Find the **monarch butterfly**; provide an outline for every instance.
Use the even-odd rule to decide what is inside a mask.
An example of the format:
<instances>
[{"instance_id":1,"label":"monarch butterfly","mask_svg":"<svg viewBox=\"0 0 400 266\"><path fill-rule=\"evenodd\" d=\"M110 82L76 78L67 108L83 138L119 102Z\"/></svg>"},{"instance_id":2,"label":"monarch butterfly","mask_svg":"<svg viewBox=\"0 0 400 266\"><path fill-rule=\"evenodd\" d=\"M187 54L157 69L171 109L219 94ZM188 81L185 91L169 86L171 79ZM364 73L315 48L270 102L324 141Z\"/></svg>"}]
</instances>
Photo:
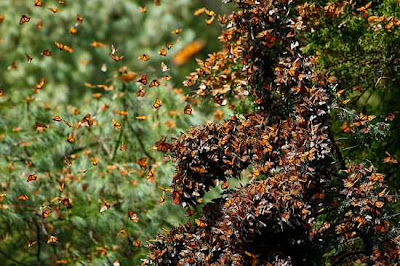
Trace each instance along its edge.
<instances>
[{"instance_id":1,"label":"monarch butterfly","mask_svg":"<svg viewBox=\"0 0 400 266\"><path fill-rule=\"evenodd\" d=\"M126 151L127 149L126 145L123 143L120 145L120 150L122 151Z\"/></svg>"},{"instance_id":2,"label":"monarch butterfly","mask_svg":"<svg viewBox=\"0 0 400 266\"><path fill-rule=\"evenodd\" d=\"M168 66L163 62L161 62L161 68L162 72L168 72L169 70Z\"/></svg>"},{"instance_id":3,"label":"monarch butterfly","mask_svg":"<svg viewBox=\"0 0 400 266\"><path fill-rule=\"evenodd\" d=\"M172 48L174 44L172 43L167 43L166 46L169 51L171 48Z\"/></svg>"},{"instance_id":4,"label":"monarch butterfly","mask_svg":"<svg viewBox=\"0 0 400 266\"><path fill-rule=\"evenodd\" d=\"M90 45L92 47L105 47L105 44L97 41L93 41Z\"/></svg>"},{"instance_id":5,"label":"monarch butterfly","mask_svg":"<svg viewBox=\"0 0 400 266\"><path fill-rule=\"evenodd\" d=\"M5 16L4 15L0 15L0 23L1 23L5 20Z\"/></svg>"},{"instance_id":6,"label":"monarch butterfly","mask_svg":"<svg viewBox=\"0 0 400 266\"><path fill-rule=\"evenodd\" d=\"M148 116L137 116L136 119L139 120L143 121L148 119Z\"/></svg>"},{"instance_id":7,"label":"monarch butterfly","mask_svg":"<svg viewBox=\"0 0 400 266\"><path fill-rule=\"evenodd\" d=\"M165 140L160 140L156 142L156 147L157 151L166 152L167 152L173 149L173 145L164 141Z\"/></svg>"},{"instance_id":8,"label":"monarch butterfly","mask_svg":"<svg viewBox=\"0 0 400 266\"><path fill-rule=\"evenodd\" d=\"M150 56L147 54L142 54L137 58L142 61L146 61L150 60Z\"/></svg>"},{"instance_id":9,"label":"monarch butterfly","mask_svg":"<svg viewBox=\"0 0 400 266\"><path fill-rule=\"evenodd\" d=\"M131 211L128 211L128 216L130 220L134 222L138 222L139 220L138 215L135 213Z\"/></svg>"},{"instance_id":10,"label":"monarch butterfly","mask_svg":"<svg viewBox=\"0 0 400 266\"><path fill-rule=\"evenodd\" d=\"M38 132L43 132L47 127L47 126L41 123L37 122L36 122L34 126L34 130Z\"/></svg>"},{"instance_id":11,"label":"monarch butterfly","mask_svg":"<svg viewBox=\"0 0 400 266\"><path fill-rule=\"evenodd\" d=\"M71 202L69 198L62 198L61 200L61 204L67 207L67 208L71 207Z\"/></svg>"},{"instance_id":12,"label":"monarch butterfly","mask_svg":"<svg viewBox=\"0 0 400 266\"><path fill-rule=\"evenodd\" d=\"M23 201L25 201L29 199L27 195L23 194L22 194L18 196L17 199Z\"/></svg>"},{"instance_id":13,"label":"monarch butterfly","mask_svg":"<svg viewBox=\"0 0 400 266\"><path fill-rule=\"evenodd\" d=\"M28 63L31 63L33 59L30 55L26 54L26 58Z\"/></svg>"},{"instance_id":14,"label":"monarch butterfly","mask_svg":"<svg viewBox=\"0 0 400 266\"><path fill-rule=\"evenodd\" d=\"M171 33L176 35L182 32L184 30L181 28L176 28L178 29L174 29Z\"/></svg>"},{"instance_id":15,"label":"monarch butterfly","mask_svg":"<svg viewBox=\"0 0 400 266\"><path fill-rule=\"evenodd\" d=\"M27 182L36 181L37 179L37 175L31 174L27 177Z\"/></svg>"},{"instance_id":16,"label":"monarch butterfly","mask_svg":"<svg viewBox=\"0 0 400 266\"><path fill-rule=\"evenodd\" d=\"M29 241L28 244L28 248L29 248L37 243L37 241Z\"/></svg>"},{"instance_id":17,"label":"monarch butterfly","mask_svg":"<svg viewBox=\"0 0 400 266\"><path fill-rule=\"evenodd\" d=\"M148 163L148 159L145 157L141 158L140 158L136 160L136 163L139 164L140 167L142 168L146 168Z\"/></svg>"},{"instance_id":18,"label":"monarch butterfly","mask_svg":"<svg viewBox=\"0 0 400 266\"><path fill-rule=\"evenodd\" d=\"M216 16L211 16L211 18L207 19L205 19L206 24L209 25L214 21L215 17Z\"/></svg>"},{"instance_id":19,"label":"monarch butterfly","mask_svg":"<svg viewBox=\"0 0 400 266\"><path fill-rule=\"evenodd\" d=\"M158 80L154 79L154 81L153 79L149 85L150 89L152 87L156 87L160 86L160 82Z\"/></svg>"},{"instance_id":20,"label":"monarch butterfly","mask_svg":"<svg viewBox=\"0 0 400 266\"><path fill-rule=\"evenodd\" d=\"M20 23L20 25L30 21L31 18L25 15L22 15L20 19L19 25Z\"/></svg>"},{"instance_id":21,"label":"monarch butterfly","mask_svg":"<svg viewBox=\"0 0 400 266\"><path fill-rule=\"evenodd\" d=\"M162 103L160 99L156 98L154 103L153 106L157 111L162 105Z\"/></svg>"},{"instance_id":22,"label":"monarch butterfly","mask_svg":"<svg viewBox=\"0 0 400 266\"><path fill-rule=\"evenodd\" d=\"M50 236L48 239L47 243L49 244L52 243L56 243L58 241L57 237L53 236Z\"/></svg>"},{"instance_id":23,"label":"monarch butterfly","mask_svg":"<svg viewBox=\"0 0 400 266\"><path fill-rule=\"evenodd\" d=\"M193 110L192 109L191 105L189 104L187 104L184 109L184 114L191 115Z\"/></svg>"},{"instance_id":24,"label":"monarch butterfly","mask_svg":"<svg viewBox=\"0 0 400 266\"><path fill-rule=\"evenodd\" d=\"M11 64L12 65L9 65L7 69L10 70L18 69L17 68L17 64L14 60Z\"/></svg>"},{"instance_id":25,"label":"monarch butterfly","mask_svg":"<svg viewBox=\"0 0 400 266\"><path fill-rule=\"evenodd\" d=\"M73 53L75 51L72 48L64 44L58 42L54 42L55 46L60 50L63 50L69 53Z\"/></svg>"},{"instance_id":26,"label":"monarch butterfly","mask_svg":"<svg viewBox=\"0 0 400 266\"><path fill-rule=\"evenodd\" d=\"M153 168L151 169L150 170L147 176L147 180L148 180L152 183L156 182L155 181L154 175L155 173L155 169Z\"/></svg>"},{"instance_id":27,"label":"monarch butterfly","mask_svg":"<svg viewBox=\"0 0 400 266\"><path fill-rule=\"evenodd\" d=\"M120 129L121 128L121 124L116 120L114 119L112 120L114 128L116 129Z\"/></svg>"},{"instance_id":28,"label":"monarch butterfly","mask_svg":"<svg viewBox=\"0 0 400 266\"><path fill-rule=\"evenodd\" d=\"M65 183L62 183L59 187L59 191L62 193L64 191L65 187ZM72 163L71 163L67 165L72 165Z\"/></svg>"},{"instance_id":29,"label":"monarch butterfly","mask_svg":"<svg viewBox=\"0 0 400 266\"><path fill-rule=\"evenodd\" d=\"M42 210L42 218L44 218L44 219L48 217L50 215L51 211L52 210L48 208L44 210Z\"/></svg>"},{"instance_id":30,"label":"monarch butterfly","mask_svg":"<svg viewBox=\"0 0 400 266\"><path fill-rule=\"evenodd\" d=\"M207 223L205 223L205 222L198 219L195 219L196 225L199 227L203 228L207 227Z\"/></svg>"},{"instance_id":31,"label":"monarch butterfly","mask_svg":"<svg viewBox=\"0 0 400 266\"><path fill-rule=\"evenodd\" d=\"M75 27L71 27L69 31L69 33L74 34L78 33L77 32L77 29Z\"/></svg>"},{"instance_id":32,"label":"monarch butterfly","mask_svg":"<svg viewBox=\"0 0 400 266\"><path fill-rule=\"evenodd\" d=\"M161 78L164 80L168 81L172 79L172 76L168 75L165 75Z\"/></svg>"},{"instance_id":33,"label":"monarch butterfly","mask_svg":"<svg viewBox=\"0 0 400 266\"><path fill-rule=\"evenodd\" d=\"M141 13L146 13L147 11L146 7L140 7L140 9L139 9Z\"/></svg>"},{"instance_id":34,"label":"monarch butterfly","mask_svg":"<svg viewBox=\"0 0 400 266\"><path fill-rule=\"evenodd\" d=\"M51 12L56 13L60 12L61 10L57 8L51 7L53 8L48 8Z\"/></svg>"},{"instance_id":35,"label":"monarch butterfly","mask_svg":"<svg viewBox=\"0 0 400 266\"><path fill-rule=\"evenodd\" d=\"M138 82L142 83L143 85L147 85L147 74L143 74L139 80Z\"/></svg>"},{"instance_id":36,"label":"monarch butterfly","mask_svg":"<svg viewBox=\"0 0 400 266\"><path fill-rule=\"evenodd\" d=\"M163 47L162 47L159 52L160 55L163 56L167 56L167 52L165 48Z\"/></svg>"},{"instance_id":37,"label":"monarch butterfly","mask_svg":"<svg viewBox=\"0 0 400 266\"><path fill-rule=\"evenodd\" d=\"M46 80L45 78L41 78L35 86L33 90L34 93L36 93L40 90L43 89L44 85L46 84Z\"/></svg>"},{"instance_id":38,"label":"monarch butterfly","mask_svg":"<svg viewBox=\"0 0 400 266\"><path fill-rule=\"evenodd\" d=\"M37 30L41 31L40 30L42 29L43 25L43 21L41 20L37 22L36 25Z\"/></svg>"},{"instance_id":39,"label":"monarch butterfly","mask_svg":"<svg viewBox=\"0 0 400 266\"><path fill-rule=\"evenodd\" d=\"M190 169L194 172L199 173L201 174L209 172L202 166L200 167L190 167Z\"/></svg>"},{"instance_id":40,"label":"monarch butterfly","mask_svg":"<svg viewBox=\"0 0 400 266\"><path fill-rule=\"evenodd\" d=\"M146 91L144 87L142 86L140 86L138 91L136 93L137 97L144 97L146 95Z\"/></svg>"},{"instance_id":41,"label":"monarch butterfly","mask_svg":"<svg viewBox=\"0 0 400 266\"><path fill-rule=\"evenodd\" d=\"M83 17L82 16L78 14L76 20L78 24L82 24L83 22Z\"/></svg>"},{"instance_id":42,"label":"monarch butterfly","mask_svg":"<svg viewBox=\"0 0 400 266\"><path fill-rule=\"evenodd\" d=\"M110 204L107 202L103 203L105 204L100 208L100 213L101 213L111 208L112 207L111 204Z\"/></svg>"},{"instance_id":43,"label":"monarch butterfly","mask_svg":"<svg viewBox=\"0 0 400 266\"><path fill-rule=\"evenodd\" d=\"M195 55L199 53L205 45L204 41L200 40L196 40L188 44L176 53L173 55L172 60L175 65L178 66L182 65Z\"/></svg>"},{"instance_id":44,"label":"monarch butterfly","mask_svg":"<svg viewBox=\"0 0 400 266\"><path fill-rule=\"evenodd\" d=\"M112 55L111 54L111 58L115 61L117 62L123 60L124 56Z\"/></svg>"},{"instance_id":45,"label":"monarch butterfly","mask_svg":"<svg viewBox=\"0 0 400 266\"><path fill-rule=\"evenodd\" d=\"M161 0L154 0L155 5L157 6L161 5Z\"/></svg>"},{"instance_id":46,"label":"monarch butterfly","mask_svg":"<svg viewBox=\"0 0 400 266\"><path fill-rule=\"evenodd\" d=\"M67 136L67 141L70 143L74 143L75 141L75 139L73 133L69 133L68 138Z\"/></svg>"},{"instance_id":47,"label":"monarch butterfly","mask_svg":"<svg viewBox=\"0 0 400 266\"><path fill-rule=\"evenodd\" d=\"M127 115L129 113L127 111L123 110L121 111L117 111L116 114L123 116Z\"/></svg>"},{"instance_id":48,"label":"monarch butterfly","mask_svg":"<svg viewBox=\"0 0 400 266\"><path fill-rule=\"evenodd\" d=\"M34 3L35 6L43 6L43 2L40 0L35 0Z\"/></svg>"},{"instance_id":49,"label":"monarch butterfly","mask_svg":"<svg viewBox=\"0 0 400 266\"><path fill-rule=\"evenodd\" d=\"M49 50L48 49L44 50L41 54L43 56L52 56L52 52Z\"/></svg>"},{"instance_id":50,"label":"monarch butterfly","mask_svg":"<svg viewBox=\"0 0 400 266\"><path fill-rule=\"evenodd\" d=\"M86 114L81 120L81 124L85 124L86 123L89 127L93 125L94 124L94 120L91 115L92 114Z\"/></svg>"},{"instance_id":51,"label":"monarch butterfly","mask_svg":"<svg viewBox=\"0 0 400 266\"><path fill-rule=\"evenodd\" d=\"M160 203L161 204L165 202L165 192L163 191L159 201Z\"/></svg>"}]
</instances>

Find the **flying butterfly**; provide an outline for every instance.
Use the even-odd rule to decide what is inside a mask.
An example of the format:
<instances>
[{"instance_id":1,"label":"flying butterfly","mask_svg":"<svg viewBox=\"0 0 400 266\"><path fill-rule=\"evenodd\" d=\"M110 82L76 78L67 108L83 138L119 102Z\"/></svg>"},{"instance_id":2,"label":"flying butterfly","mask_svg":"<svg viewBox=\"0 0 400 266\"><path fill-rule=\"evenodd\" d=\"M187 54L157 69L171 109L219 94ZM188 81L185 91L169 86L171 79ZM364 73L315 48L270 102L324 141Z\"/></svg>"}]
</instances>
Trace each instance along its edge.
<instances>
[{"instance_id":1,"label":"flying butterfly","mask_svg":"<svg viewBox=\"0 0 400 266\"><path fill-rule=\"evenodd\" d=\"M167 56L167 50L163 47L162 47L159 52L160 55L163 56Z\"/></svg>"},{"instance_id":2,"label":"flying butterfly","mask_svg":"<svg viewBox=\"0 0 400 266\"><path fill-rule=\"evenodd\" d=\"M163 62L161 62L161 68L162 72L168 72L169 70L168 66Z\"/></svg>"},{"instance_id":3,"label":"flying butterfly","mask_svg":"<svg viewBox=\"0 0 400 266\"><path fill-rule=\"evenodd\" d=\"M74 143L75 142L75 138L73 134L74 133L69 133L68 138L67 136L67 141L70 143Z\"/></svg>"},{"instance_id":4,"label":"flying butterfly","mask_svg":"<svg viewBox=\"0 0 400 266\"><path fill-rule=\"evenodd\" d=\"M139 10L141 13L146 13L147 11L146 7L140 7Z\"/></svg>"},{"instance_id":5,"label":"flying butterfly","mask_svg":"<svg viewBox=\"0 0 400 266\"><path fill-rule=\"evenodd\" d=\"M147 54L142 54L137 58L142 61L146 61L150 60L150 56Z\"/></svg>"},{"instance_id":6,"label":"flying butterfly","mask_svg":"<svg viewBox=\"0 0 400 266\"><path fill-rule=\"evenodd\" d=\"M139 82L143 84L143 85L147 85L147 74L143 74L139 80L137 81Z\"/></svg>"},{"instance_id":7,"label":"flying butterfly","mask_svg":"<svg viewBox=\"0 0 400 266\"><path fill-rule=\"evenodd\" d=\"M77 29L75 27L71 27L69 31L70 34L77 34Z\"/></svg>"},{"instance_id":8,"label":"flying butterfly","mask_svg":"<svg viewBox=\"0 0 400 266\"><path fill-rule=\"evenodd\" d=\"M136 93L137 97L144 97L146 95L146 91L144 87L142 86L140 86L138 91Z\"/></svg>"},{"instance_id":9,"label":"flying butterfly","mask_svg":"<svg viewBox=\"0 0 400 266\"><path fill-rule=\"evenodd\" d=\"M200 40L196 40L190 43L189 43L176 53L173 56L172 60L174 64L178 66L182 65L188 61L191 58L197 54L201 51L205 44L204 41Z\"/></svg>"},{"instance_id":10,"label":"flying butterfly","mask_svg":"<svg viewBox=\"0 0 400 266\"><path fill-rule=\"evenodd\" d=\"M162 105L162 103L160 99L156 98L154 103L153 106L157 111Z\"/></svg>"},{"instance_id":11,"label":"flying butterfly","mask_svg":"<svg viewBox=\"0 0 400 266\"><path fill-rule=\"evenodd\" d=\"M105 44L97 41L93 41L90 45L92 47L105 47Z\"/></svg>"},{"instance_id":12,"label":"flying butterfly","mask_svg":"<svg viewBox=\"0 0 400 266\"><path fill-rule=\"evenodd\" d=\"M168 75L165 75L161 78L164 80L168 81L172 79L172 76Z\"/></svg>"},{"instance_id":13,"label":"flying butterfly","mask_svg":"<svg viewBox=\"0 0 400 266\"><path fill-rule=\"evenodd\" d=\"M83 125L86 125L90 127L91 126L94 124L94 120L92 116L90 115L92 114L87 114L81 119L80 123Z\"/></svg>"},{"instance_id":14,"label":"flying butterfly","mask_svg":"<svg viewBox=\"0 0 400 266\"><path fill-rule=\"evenodd\" d=\"M34 0L34 5L37 6L43 6L43 4L42 0Z\"/></svg>"},{"instance_id":15,"label":"flying butterfly","mask_svg":"<svg viewBox=\"0 0 400 266\"><path fill-rule=\"evenodd\" d=\"M33 59L30 55L26 54L26 58L28 63L31 63Z\"/></svg>"},{"instance_id":16,"label":"flying butterfly","mask_svg":"<svg viewBox=\"0 0 400 266\"><path fill-rule=\"evenodd\" d=\"M114 128L116 129L120 129L121 128L121 124L116 120L114 119L112 120Z\"/></svg>"},{"instance_id":17,"label":"flying butterfly","mask_svg":"<svg viewBox=\"0 0 400 266\"><path fill-rule=\"evenodd\" d=\"M57 8L53 7L49 8L48 8L51 12L56 13L60 12L61 10Z\"/></svg>"},{"instance_id":18,"label":"flying butterfly","mask_svg":"<svg viewBox=\"0 0 400 266\"><path fill-rule=\"evenodd\" d=\"M128 216L130 220L134 222L138 222L139 220L138 215L135 213L131 211L128 211Z\"/></svg>"},{"instance_id":19,"label":"flying butterfly","mask_svg":"<svg viewBox=\"0 0 400 266\"><path fill-rule=\"evenodd\" d=\"M47 128L47 126L46 125L39 122L36 122L34 126L34 130L37 132L41 132L40 133L44 132Z\"/></svg>"},{"instance_id":20,"label":"flying butterfly","mask_svg":"<svg viewBox=\"0 0 400 266\"><path fill-rule=\"evenodd\" d=\"M20 23L20 25L30 21L31 18L25 15L22 15L20 19L19 25Z\"/></svg>"},{"instance_id":21,"label":"flying butterfly","mask_svg":"<svg viewBox=\"0 0 400 266\"><path fill-rule=\"evenodd\" d=\"M189 104L187 104L184 109L184 114L191 115L193 110L192 111L192 106Z\"/></svg>"},{"instance_id":22,"label":"flying butterfly","mask_svg":"<svg viewBox=\"0 0 400 266\"><path fill-rule=\"evenodd\" d=\"M23 194L22 194L18 196L17 199L23 201L25 201L29 199L27 195Z\"/></svg>"},{"instance_id":23,"label":"flying butterfly","mask_svg":"<svg viewBox=\"0 0 400 266\"><path fill-rule=\"evenodd\" d=\"M148 164L148 159L145 157L141 158L140 158L135 161L141 168L146 168Z\"/></svg>"},{"instance_id":24,"label":"flying butterfly","mask_svg":"<svg viewBox=\"0 0 400 266\"><path fill-rule=\"evenodd\" d=\"M37 30L40 31L42 29L43 25L43 21L41 20L37 22L36 25Z\"/></svg>"},{"instance_id":25,"label":"flying butterfly","mask_svg":"<svg viewBox=\"0 0 400 266\"><path fill-rule=\"evenodd\" d=\"M9 70L13 70L17 69L17 64L14 60L11 64L12 65L10 65L6 68Z\"/></svg>"},{"instance_id":26,"label":"flying butterfly","mask_svg":"<svg viewBox=\"0 0 400 266\"><path fill-rule=\"evenodd\" d=\"M5 16L0 14L0 23L4 22L5 18Z\"/></svg>"},{"instance_id":27,"label":"flying butterfly","mask_svg":"<svg viewBox=\"0 0 400 266\"><path fill-rule=\"evenodd\" d=\"M42 77L41 79L40 77L40 79L33 89L34 94L35 93L38 93L42 88L43 90L43 88L46 83L46 79Z\"/></svg>"},{"instance_id":28,"label":"flying butterfly","mask_svg":"<svg viewBox=\"0 0 400 266\"><path fill-rule=\"evenodd\" d=\"M160 86L161 83L156 79L155 79L151 81L149 85L149 88L156 87Z\"/></svg>"},{"instance_id":29,"label":"flying butterfly","mask_svg":"<svg viewBox=\"0 0 400 266\"><path fill-rule=\"evenodd\" d=\"M157 151L166 152L167 152L173 149L174 145L166 142L164 141L166 140L160 140L158 141L157 141L155 145L156 145L156 147Z\"/></svg>"},{"instance_id":30,"label":"flying butterfly","mask_svg":"<svg viewBox=\"0 0 400 266\"><path fill-rule=\"evenodd\" d=\"M53 121L60 122L62 121L62 118L59 116L53 116L52 119Z\"/></svg>"},{"instance_id":31,"label":"flying butterfly","mask_svg":"<svg viewBox=\"0 0 400 266\"><path fill-rule=\"evenodd\" d=\"M181 28L176 28L178 29L174 29L171 33L176 35L182 32L184 30Z\"/></svg>"},{"instance_id":32,"label":"flying butterfly","mask_svg":"<svg viewBox=\"0 0 400 266\"><path fill-rule=\"evenodd\" d=\"M154 174L155 176L155 169L153 168L151 168L147 176L147 180L152 183L156 182L155 181Z\"/></svg>"},{"instance_id":33,"label":"flying butterfly","mask_svg":"<svg viewBox=\"0 0 400 266\"><path fill-rule=\"evenodd\" d=\"M53 236L50 236L48 239L47 243L49 244L52 243L56 243L58 241L57 237Z\"/></svg>"},{"instance_id":34,"label":"flying butterfly","mask_svg":"<svg viewBox=\"0 0 400 266\"><path fill-rule=\"evenodd\" d=\"M46 219L50 214L51 213L51 209L49 208L45 208L47 209L42 210L42 218Z\"/></svg>"},{"instance_id":35,"label":"flying butterfly","mask_svg":"<svg viewBox=\"0 0 400 266\"><path fill-rule=\"evenodd\" d=\"M76 20L77 24L82 24L83 22L83 17L82 16L78 14Z\"/></svg>"},{"instance_id":36,"label":"flying butterfly","mask_svg":"<svg viewBox=\"0 0 400 266\"><path fill-rule=\"evenodd\" d=\"M74 52L73 48L70 47L62 43L56 42L54 42L55 46L60 50L61 50L65 51L69 53L73 53Z\"/></svg>"},{"instance_id":37,"label":"flying butterfly","mask_svg":"<svg viewBox=\"0 0 400 266\"><path fill-rule=\"evenodd\" d=\"M111 54L111 59L112 59L116 62L123 60L124 56L112 55Z\"/></svg>"},{"instance_id":38,"label":"flying butterfly","mask_svg":"<svg viewBox=\"0 0 400 266\"><path fill-rule=\"evenodd\" d=\"M27 182L36 181L37 179L37 175L33 174L30 174L27 178Z\"/></svg>"},{"instance_id":39,"label":"flying butterfly","mask_svg":"<svg viewBox=\"0 0 400 266\"><path fill-rule=\"evenodd\" d=\"M42 56L52 56L52 52L50 50L46 49L42 51L44 52L41 53Z\"/></svg>"}]
</instances>

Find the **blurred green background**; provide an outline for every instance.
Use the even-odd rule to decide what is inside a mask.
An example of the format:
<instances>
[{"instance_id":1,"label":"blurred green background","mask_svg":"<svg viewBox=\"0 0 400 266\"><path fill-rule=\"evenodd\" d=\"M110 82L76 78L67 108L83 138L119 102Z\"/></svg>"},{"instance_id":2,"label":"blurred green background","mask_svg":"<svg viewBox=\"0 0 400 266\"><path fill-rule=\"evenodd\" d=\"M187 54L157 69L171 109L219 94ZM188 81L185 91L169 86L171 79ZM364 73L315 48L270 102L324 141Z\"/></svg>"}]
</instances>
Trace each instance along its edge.
<instances>
[{"instance_id":1,"label":"blurred green background","mask_svg":"<svg viewBox=\"0 0 400 266\"><path fill-rule=\"evenodd\" d=\"M192 14L197 9L204 6L222 13L219 1L163 0L158 7L153 1L125 0L66 0L64 4L54 0L45 0L42 7L36 7L33 0L2 0L0 4L0 49L0 87L3 94L0 98L0 260L2 265L55 265L59 264L100 265L137 265L146 254L146 242L164 229L185 221L183 210L172 204L162 189L169 186L173 173L173 164L154 148L156 141L168 137L177 136L186 128L225 117L215 106L208 104L199 105L194 97L185 97L189 92L181 87L185 76L196 68L195 58L205 59L208 54L221 48L217 38L220 30L216 20L210 25L206 24L207 15L197 17ZM141 84L135 81L143 74L147 74L148 82L157 78L162 84L158 87L146 88L147 94L142 98L136 95ZM182 49L190 49L193 41L203 44L198 51L186 57L183 65L174 65L174 59ZM172 81L162 80L161 61L169 67ZM110 58L111 44L119 50L115 53L125 57L117 63ZM65 44L73 48L73 54L58 50L53 42ZM159 50L168 43L174 44L165 57L159 55ZM32 90L42 77L47 82L37 93ZM192 104L193 115L185 115L183 111L186 104ZM145 63L137 58L144 52L152 58ZM152 106L156 99L162 100L162 107L157 110ZM20 25L21 15L30 16L30 21ZM93 41L104 43L106 47L90 47ZM52 50L52 56L48 57L40 55L46 49ZM89 113L94 125L89 125L84 119ZM28 175L35 175L38 180L27 182ZM60 116L65 122L53 121L52 116ZM76 140L71 143L66 140L71 133ZM180 34L172 34L173 29L183 28ZM164 203L159 203L163 193L167 198ZM83 23L77 23L77 15L83 17ZM58 8L61 12L54 13L48 8ZM69 32L71 27L76 27L76 35ZM27 62L26 55L32 56L32 63ZM126 77L138 74L133 81ZM146 116L147 120L138 120L138 116ZM145 7L148 12L140 12L140 7ZM99 88L99 84L106 85L107 89ZM51 244L51 236L58 240ZM37 23L42 23L42 28L38 30ZM128 115L121 115L121 111L126 111ZM115 123L122 124L117 130ZM150 177L154 169L154 180ZM84 83L93 84L92 88Z\"/></svg>"}]
</instances>

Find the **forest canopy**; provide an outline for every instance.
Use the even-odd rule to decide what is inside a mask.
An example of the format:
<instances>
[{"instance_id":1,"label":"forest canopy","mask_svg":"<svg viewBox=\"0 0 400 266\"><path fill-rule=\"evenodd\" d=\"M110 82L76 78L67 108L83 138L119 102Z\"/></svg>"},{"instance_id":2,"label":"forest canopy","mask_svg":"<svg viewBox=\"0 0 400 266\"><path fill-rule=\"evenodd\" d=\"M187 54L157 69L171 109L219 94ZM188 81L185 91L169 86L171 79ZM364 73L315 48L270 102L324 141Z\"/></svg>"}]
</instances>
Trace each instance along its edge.
<instances>
[{"instance_id":1,"label":"forest canopy","mask_svg":"<svg viewBox=\"0 0 400 266\"><path fill-rule=\"evenodd\" d=\"M400 144L399 133L400 2L396 0L309 1L305 0L225 0L221 1L151 0L74 1L70 0L5 0L0 3L0 259L3 265L372 265L396 265L400 260L400 235L399 176Z\"/></svg>"}]
</instances>

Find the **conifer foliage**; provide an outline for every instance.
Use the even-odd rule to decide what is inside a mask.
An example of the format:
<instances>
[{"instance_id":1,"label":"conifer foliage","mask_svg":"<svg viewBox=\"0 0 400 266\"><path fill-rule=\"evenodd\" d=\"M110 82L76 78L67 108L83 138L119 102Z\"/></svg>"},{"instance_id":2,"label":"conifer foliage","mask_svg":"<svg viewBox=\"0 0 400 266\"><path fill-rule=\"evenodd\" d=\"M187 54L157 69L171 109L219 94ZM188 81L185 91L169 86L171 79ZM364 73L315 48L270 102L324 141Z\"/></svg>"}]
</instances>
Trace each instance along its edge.
<instances>
[{"instance_id":1,"label":"conifer foliage","mask_svg":"<svg viewBox=\"0 0 400 266\"><path fill-rule=\"evenodd\" d=\"M234 116L220 124L208 124L191 130L167 144L176 164L171 196L174 202L188 208L187 214L194 214L194 208L202 203L205 194L220 183L223 191L220 197L204 206L199 217L162 235L149 244L151 252L145 264L170 265L321 265L325 264L340 265L363 263L379 265L392 265L400 261L399 235L388 206L393 205L393 198L384 182L384 175L377 172L371 163L345 161L335 138L332 120L336 119L334 110L339 108L336 91L337 79L318 67L318 57L306 54L301 50L306 44L303 33L321 13L310 12L304 17L304 1L281 0L277 1L233 0L239 9L228 16L220 16L218 21L226 27L220 38L224 46L221 51L210 55L206 61L199 61L199 68L187 78L185 85L197 87L197 94L211 97L218 103L223 104L246 96L256 103L255 112L243 116ZM232 178L239 178L245 169L252 177L249 183L238 188L230 188L228 182ZM372 118L365 116L359 119L357 126L367 125ZM353 1L352 9L366 8L361 1ZM331 4L330 11L341 10L345 4Z\"/></svg>"}]
</instances>

